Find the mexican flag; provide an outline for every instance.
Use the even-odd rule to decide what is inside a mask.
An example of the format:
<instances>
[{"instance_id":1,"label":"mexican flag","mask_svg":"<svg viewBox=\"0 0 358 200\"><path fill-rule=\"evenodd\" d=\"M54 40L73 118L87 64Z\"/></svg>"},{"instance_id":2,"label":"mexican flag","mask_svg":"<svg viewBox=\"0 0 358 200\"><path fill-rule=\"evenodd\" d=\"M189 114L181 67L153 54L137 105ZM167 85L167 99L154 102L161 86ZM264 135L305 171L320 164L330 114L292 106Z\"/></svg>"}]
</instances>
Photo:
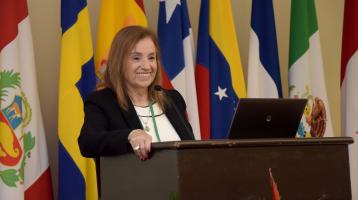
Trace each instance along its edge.
<instances>
[{"instance_id":1,"label":"mexican flag","mask_svg":"<svg viewBox=\"0 0 358 200\"><path fill-rule=\"evenodd\" d=\"M289 96L292 98L306 98L308 102L297 133L297 137L314 137L333 136L333 132L326 90L324 74L324 69L321 52L320 41L314 0L292 0L291 7L290 47L289 50Z\"/></svg>"}]
</instances>

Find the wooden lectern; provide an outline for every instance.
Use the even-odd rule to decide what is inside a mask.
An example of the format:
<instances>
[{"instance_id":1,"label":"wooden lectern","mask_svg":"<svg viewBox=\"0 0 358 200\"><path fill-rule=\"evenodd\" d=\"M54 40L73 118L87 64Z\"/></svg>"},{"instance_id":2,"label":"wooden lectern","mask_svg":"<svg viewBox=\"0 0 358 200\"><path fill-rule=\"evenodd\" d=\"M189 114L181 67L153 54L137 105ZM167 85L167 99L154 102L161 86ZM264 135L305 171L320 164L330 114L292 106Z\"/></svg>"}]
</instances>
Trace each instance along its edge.
<instances>
[{"instance_id":1,"label":"wooden lectern","mask_svg":"<svg viewBox=\"0 0 358 200\"><path fill-rule=\"evenodd\" d=\"M308 200L319 199L323 200L334 199L351 199L351 192L349 168L348 145L353 142L352 138L346 137L338 138L286 139L256 139L234 140L189 141L157 143L152 145L152 152L149 160L141 161L133 154L129 154L116 157L101 157L101 199L108 200L114 199L143 200L212 200L234 200L242 199L249 200L272 199L273 192L270 180L274 180L282 199L292 200L297 199ZM270 168L272 175L270 179Z\"/></svg>"}]
</instances>

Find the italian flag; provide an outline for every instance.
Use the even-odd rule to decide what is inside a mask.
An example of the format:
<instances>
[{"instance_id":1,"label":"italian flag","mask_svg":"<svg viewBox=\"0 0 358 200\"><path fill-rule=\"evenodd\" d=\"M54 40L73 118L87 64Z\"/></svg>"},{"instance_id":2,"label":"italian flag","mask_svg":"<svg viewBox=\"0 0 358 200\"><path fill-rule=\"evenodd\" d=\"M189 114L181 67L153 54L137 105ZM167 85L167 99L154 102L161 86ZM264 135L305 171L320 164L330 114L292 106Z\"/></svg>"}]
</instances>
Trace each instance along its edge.
<instances>
[{"instance_id":1,"label":"italian flag","mask_svg":"<svg viewBox=\"0 0 358 200\"><path fill-rule=\"evenodd\" d=\"M341 97L342 135L352 137L355 143L349 145L349 149L350 169L351 177L352 199L358 199L358 155L358 125L357 121L358 111L358 91L357 87L358 83L357 77L358 77L358 6L358 0L346 0L345 5L344 24L342 46L341 69Z\"/></svg>"},{"instance_id":2,"label":"italian flag","mask_svg":"<svg viewBox=\"0 0 358 200\"><path fill-rule=\"evenodd\" d=\"M333 132L329 107L326 91L324 72L320 43L320 39L316 15L314 0L292 0L291 7L290 47L289 48L289 96L292 98L304 98L309 99L297 133L297 137L314 137L333 136Z\"/></svg>"}]
</instances>

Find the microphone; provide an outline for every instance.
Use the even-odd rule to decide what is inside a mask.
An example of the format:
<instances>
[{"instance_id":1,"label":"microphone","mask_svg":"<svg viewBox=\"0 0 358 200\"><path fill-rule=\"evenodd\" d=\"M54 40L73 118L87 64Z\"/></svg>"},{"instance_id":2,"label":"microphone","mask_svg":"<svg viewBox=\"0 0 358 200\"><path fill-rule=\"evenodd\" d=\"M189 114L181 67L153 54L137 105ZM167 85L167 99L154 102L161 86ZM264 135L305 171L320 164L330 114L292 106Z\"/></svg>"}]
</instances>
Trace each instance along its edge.
<instances>
[{"instance_id":1,"label":"microphone","mask_svg":"<svg viewBox=\"0 0 358 200\"><path fill-rule=\"evenodd\" d=\"M194 140L196 138L193 138L191 133L192 133L191 129L189 128L187 123L188 123L183 117L180 112L176 104L175 103L171 103L172 107L173 105L174 110L180 121L184 126L185 130L190 138ZM154 87L154 91L155 90L159 92L168 91L159 85L155 85Z\"/></svg>"},{"instance_id":2,"label":"microphone","mask_svg":"<svg viewBox=\"0 0 358 200\"><path fill-rule=\"evenodd\" d=\"M154 88L154 90L159 91L165 90L159 85L155 85Z\"/></svg>"}]
</instances>

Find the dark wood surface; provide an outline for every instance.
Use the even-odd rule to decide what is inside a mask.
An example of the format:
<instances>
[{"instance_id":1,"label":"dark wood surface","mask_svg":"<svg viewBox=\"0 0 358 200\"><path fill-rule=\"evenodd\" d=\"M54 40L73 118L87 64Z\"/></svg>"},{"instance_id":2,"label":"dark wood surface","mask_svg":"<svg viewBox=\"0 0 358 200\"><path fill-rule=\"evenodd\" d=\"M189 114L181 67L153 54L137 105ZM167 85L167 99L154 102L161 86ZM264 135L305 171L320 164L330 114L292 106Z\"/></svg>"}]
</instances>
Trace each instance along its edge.
<instances>
[{"instance_id":1,"label":"dark wood surface","mask_svg":"<svg viewBox=\"0 0 358 200\"><path fill-rule=\"evenodd\" d=\"M351 199L351 192L349 168L348 145L354 142L350 137L336 137L334 138L289 139L265 139L223 140L167 142L153 144L150 159L142 162L133 154L128 154L116 157L109 157L101 158L102 190L102 199L162 199L189 200L196 199L214 200L218 199L233 200L272 199L269 171L270 169L278 187L282 199L299 200L321 199L322 200Z\"/></svg>"},{"instance_id":2,"label":"dark wood surface","mask_svg":"<svg viewBox=\"0 0 358 200\"><path fill-rule=\"evenodd\" d=\"M323 138L294 138L286 139L288 138L276 139L251 139L229 140L209 140L187 141L168 142L152 143L152 150L161 149L180 149L191 148L224 147L247 146L285 146L308 145L315 145L319 144L321 145L344 144L349 144L353 143L353 139L350 137L327 137Z\"/></svg>"}]
</instances>

